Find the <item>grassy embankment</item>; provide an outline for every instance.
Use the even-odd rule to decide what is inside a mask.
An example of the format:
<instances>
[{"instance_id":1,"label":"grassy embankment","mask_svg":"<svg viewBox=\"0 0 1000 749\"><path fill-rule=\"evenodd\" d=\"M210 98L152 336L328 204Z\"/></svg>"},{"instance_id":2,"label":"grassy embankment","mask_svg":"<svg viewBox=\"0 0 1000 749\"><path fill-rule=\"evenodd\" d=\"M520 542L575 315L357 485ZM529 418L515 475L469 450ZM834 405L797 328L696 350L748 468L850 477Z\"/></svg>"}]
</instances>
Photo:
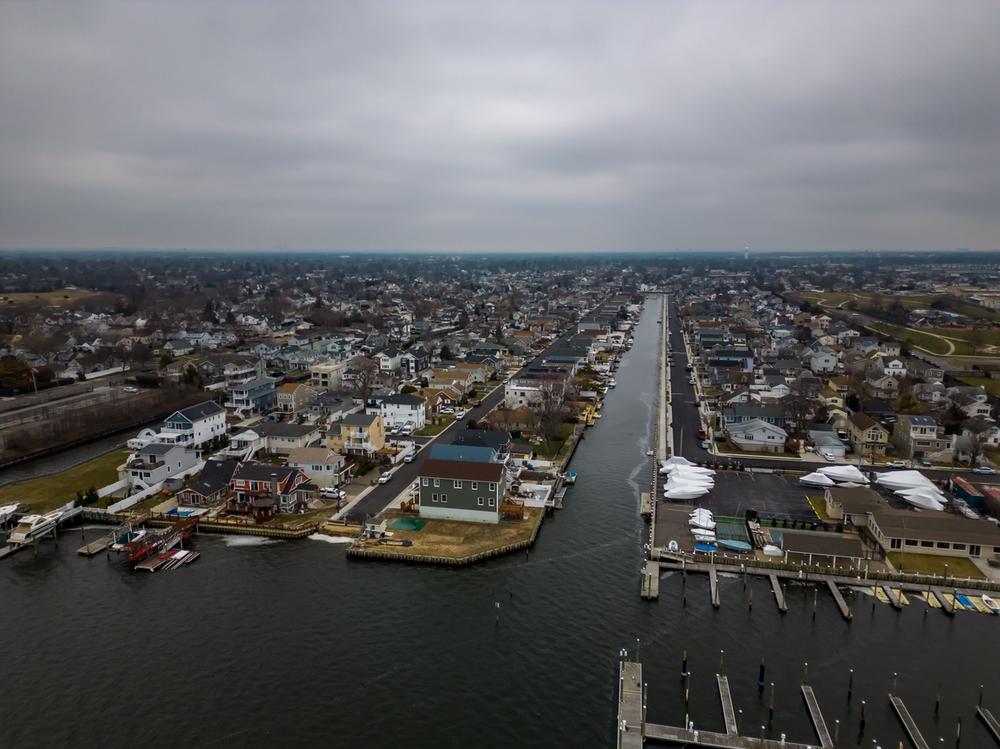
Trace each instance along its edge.
<instances>
[{"instance_id":1,"label":"grassy embankment","mask_svg":"<svg viewBox=\"0 0 1000 749\"><path fill-rule=\"evenodd\" d=\"M23 481L0 488L0 504L12 502L22 502L28 504L37 512L45 512L65 504L76 497L77 491L85 492L92 487L96 489L115 482L118 478L116 468L125 461L128 451L117 450L98 457L90 461L56 474ZM108 501L103 498L94 506L106 508Z\"/></svg>"}]
</instances>

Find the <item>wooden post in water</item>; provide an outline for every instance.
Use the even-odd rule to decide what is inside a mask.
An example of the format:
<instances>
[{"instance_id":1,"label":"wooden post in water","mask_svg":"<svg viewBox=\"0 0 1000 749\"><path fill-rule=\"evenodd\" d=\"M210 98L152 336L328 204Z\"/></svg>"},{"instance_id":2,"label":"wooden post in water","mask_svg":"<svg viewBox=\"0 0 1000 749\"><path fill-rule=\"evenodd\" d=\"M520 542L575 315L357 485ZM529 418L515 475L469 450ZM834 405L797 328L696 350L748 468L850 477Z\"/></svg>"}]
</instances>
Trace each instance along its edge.
<instances>
[{"instance_id":1,"label":"wooden post in water","mask_svg":"<svg viewBox=\"0 0 1000 749\"><path fill-rule=\"evenodd\" d=\"M849 670L849 680L847 692L847 700L849 704L852 698L853 686L854 669L853 668Z\"/></svg>"},{"instance_id":2,"label":"wooden post in water","mask_svg":"<svg viewBox=\"0 0 1000 749\"><path fill-rule=\"evenodd\" d=\"M765 676L765 660L762 656L759 669L758 682L757 681L758 692L762 693L764 688L765 682L764 680ZM980 698L980 705L981 703L981 696Z\"/></svg>"}]
</instances>

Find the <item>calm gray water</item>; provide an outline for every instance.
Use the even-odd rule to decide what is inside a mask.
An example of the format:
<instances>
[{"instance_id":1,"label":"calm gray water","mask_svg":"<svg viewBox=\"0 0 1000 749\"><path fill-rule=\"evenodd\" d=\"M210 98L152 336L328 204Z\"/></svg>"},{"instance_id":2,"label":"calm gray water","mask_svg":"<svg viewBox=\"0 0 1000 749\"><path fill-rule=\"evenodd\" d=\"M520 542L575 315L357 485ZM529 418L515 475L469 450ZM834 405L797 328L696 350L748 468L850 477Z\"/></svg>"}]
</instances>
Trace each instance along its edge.
<instances>
[{"instance_id":1,"label":"calm gray water","mask_svg":"<svg viewBox=\"0 0 1000 749\"><path fill-rule=\"evenodd\" d=\"M681 605L679 576L664 577L659 602L643 602L638 594L645 526L637 514L639 486L648 480L658 309L658 299L647 305L637 333L637 344L623 363L599 424L587 433L572 466L580 476L562 511L546 521L533 551L462 570L346 560L341 546L317 541L288 542L199 537L202 559L184 570L153 574L132 572L115 560L78 558L79 531L67 534L58 546L0 562L0 639L4 651L0 696L0 746L204 747L346 746L427 747L605 747L613 745L618 651L638 639L650 692L649 719L678 724L683 718L679 672L682 648L690 651L693 720L702 728L723 728L713 677L722 648L745 731L754 735L766 711L754 688L760 656L768 656L768 679L777 683L776 727L796 740L814 740L797 687L804 660L829 722L841 717L846 745L896 747L902 734L885 700L893 670L900 673L898 688L929 738L953 737L956 715L963 716L963 748L991 745L973 717L979 682L986 681L987 700L1000 709L1000 622L975 614L947 617L914 604L902 612L861 604L851 625L841 620L831 599L821 593L818 618L812 620L812 589L788 589L789 614L779 616L764 583L755 584L752 611L746 606L741 579L721 580L722 609L710 608L706 580L689 577L686 607ZM869 701L866 732L858 744L858 699ZM932 716L937 681L945 683L939 723ZM846 702L847 670L856 668L854 707Z\"/></svg>"}]
</instances>

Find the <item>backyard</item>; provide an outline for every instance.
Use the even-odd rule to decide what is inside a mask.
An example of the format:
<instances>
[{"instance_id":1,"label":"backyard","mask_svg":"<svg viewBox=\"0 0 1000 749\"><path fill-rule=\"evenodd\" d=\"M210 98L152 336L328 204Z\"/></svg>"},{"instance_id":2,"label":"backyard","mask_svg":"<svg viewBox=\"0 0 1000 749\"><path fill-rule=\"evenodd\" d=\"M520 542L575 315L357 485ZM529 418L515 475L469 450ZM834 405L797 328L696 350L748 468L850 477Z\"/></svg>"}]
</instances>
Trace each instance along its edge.
<instances>
[{"instance_id":1,"label":"backyard","mask_svg":"<svg viewBox=\"0 0 1000 749\"><path fill-rule=\"evenodd\" d=\"M57 508L76 498L77 491L85 492L92 487L96 489L115 482L118 478L116 468L124 462L128 455L128 451L116 450L62 472L5 486L0 488L0 504L14 502L22 502L31 506L35 511L44 512ZM95 506L106 506L106 500L100 500Z\"/></svg>"}]
</instances>

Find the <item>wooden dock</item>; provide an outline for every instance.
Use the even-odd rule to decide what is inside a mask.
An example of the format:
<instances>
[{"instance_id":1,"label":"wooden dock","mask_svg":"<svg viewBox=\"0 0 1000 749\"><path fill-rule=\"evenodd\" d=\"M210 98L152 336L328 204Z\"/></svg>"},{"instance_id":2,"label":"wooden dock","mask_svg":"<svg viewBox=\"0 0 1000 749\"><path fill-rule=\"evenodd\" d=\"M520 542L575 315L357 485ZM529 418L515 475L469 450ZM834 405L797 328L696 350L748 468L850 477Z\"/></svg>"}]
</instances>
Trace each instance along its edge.
<instances>
[{"instance_id":1,"label":"wooden dock","mask_svg":"<svg viewBox=\"0 0 1000 749\"><path fill-rule=\"evenodd\" d=\"M644 721L642 667L640 663L624 660L620 663L617 743L618 749L643 749L643 725Z\"/></svg>"},{"instance_id":2,"label":"wooden dock","mask_svg":"<svg viewBox=\"0 0 1000 749\"><path fill-rule=\"evenodd\" d=\"M769 577L772 589L778 608L781 613L785 613L788 609L782 587L776 574L770 574Z\"/></svg>"},{"instance_id":3,"label":"wooden dock","mask_svg":"<svg viewBox=\"0 0 1000 749\"><path fill-rule=\"evenodd\" d=\"M653 511L652 505L651 492L643 492L640 496L640 515L647 517L651 516Z\"/></svg>"},{"instance_id":4,"label":"wooden dock","mask_svg":"<svg viewBox=\"0 0 1000 749\"><path fill-rule=\"evenodd\" d=\"M809 714L822 749L832 749L834 746L832 739L812 688L810 685L802 685L801 689L803 697L806 703Z\"/></svg>"},{"instance_id":5,"label":"wooden dock","mask_svg":"<svg viewBox=\"0 0 1000 749\"><path fill-rule=\"evenodd\" d=\"M717 574L717 568L712 564L709 569L710 588L711 600L712 605L716 608L720 607L720 601Z\"/></svg>"},{"instance_id":6,"label":"wooden dock","mask_svg":"<svg viewBox=\"0 0 1000 749\"><path fill-rule=\"evenodd\" d=\"M902 700L891 693L889 696L890 702L911 742L916 749L930 749L916 724Z\"/></svg>"},{"instance_id":7,"label":"wooden dock","mask_svg":"<svg viewBox=\"0 0 1000 749\"><path fill-rule=\"evenodd\" d=\"M713 732L646 723L643 731L647 738L693 747L710 747L716 749L823 749L814 745L796 742L738 736Z\"/></svg>"},{"instance_id":8,"label":"wooden dock","mask_svg":"<svg viewBox=\"0 0 1000 749\"><path fill-rule=\"evenodd\" d=\"M998 745L1000 745L1000 724L989 710L979 705L977 708L977 717L984 723Z\"/></svg>"},{"instance_id":9,"label":"wooden dock","mask_svg":"<svg viewBox=\"0 0 1000 749\"><path fill-rule=\"evenodd\" d=\"M943 611L950 616L954 616L955 610L951 601L946 597L942 591L936 589L931 591L932 595L938 600Z\"/></svg>"},{"instance_id":10,"label":"wooden dock","mask_svg":"<svg viewBox=\"0 0 1000 749\"><path fill-rule=\"evenodd\" d=\"M717 681L727 735L738 735L738 727L736 719L736 713L733 702L727 676L721 674L717 674Z\"/></svg>"},{"instance_id":11,"label":"wooden dock","mask_svg":"<svg viewBox=\"0 0 1000 749\"><path fill-rule=\"evenodd\" d=\"M852 620L852 613L838 586L836 584L832 579L828 578L826 582L831 593L841 613L845 620L850 621Z\"/></svg>"},{"instance_id":12,"label":"wooden dock","mask_svg":"<svg viewBox=\"0 0 1000 749\"><path fill-rule=\"evenodd\" d=\"M897 610L901 610L902 604L898 594L892 587L887 584L884 584L880 586L887 597L891 605Z\"/></svg>"},{"instance_id":13,"label":"wooden dock","mask_svg":"<svg viewBox=\"0 0 1000 749\"><path fill-rule=\"evenodd\" d=\"M642 578L641 587L641 597L647 599L654 600L658 598L660 566L655 560L647 560Z\"/></svg>"}]
</instances>

